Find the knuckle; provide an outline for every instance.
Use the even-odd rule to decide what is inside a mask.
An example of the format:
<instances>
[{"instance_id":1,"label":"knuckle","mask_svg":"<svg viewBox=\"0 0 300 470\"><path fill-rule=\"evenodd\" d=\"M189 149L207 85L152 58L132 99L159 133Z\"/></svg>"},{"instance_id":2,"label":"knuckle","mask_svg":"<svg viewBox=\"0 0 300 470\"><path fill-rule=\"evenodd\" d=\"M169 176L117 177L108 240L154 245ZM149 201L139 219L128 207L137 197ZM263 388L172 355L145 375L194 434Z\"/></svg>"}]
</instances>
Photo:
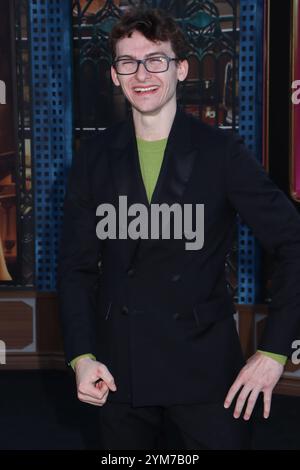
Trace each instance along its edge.
<instances>
[{"instance_id":1,"label":"knuckle","mask_svg":"<svg viewBox=\"0 0 300 470\"><path fill-rule=\"evenodd\" d=\"M242 393L239 397L238 402L240 404L244 403L247 397L247 395L243 394Z\"/></svg>"},{"instance_id":2,"label":"knuckle","mask_svg":"<svg viewBox=\"0 0 300 470\"><path fill-rule=\"evenodd\" d=\"M85 386L81 385L78 387L78 394L83 395L87 394L86 393L86 389Z\"/></svg>"},{"instance_id":3,"label":"knuckle","mask_svg":"<svg viewBox=\"0 0 300 470\"><path fill-rule=\"evenodd\" d=\"M258 390L258 391L262 390L263 386L262 382L257 380L256 381L252 380L253 381L249 382L249 387L250 385L251 390Z\"/></svg>"},{"instance_id":4,"label":"knuckle","mask_svg":"<svg viewBox=\"0 0 300 470\"><path fill-rule=\"evenodd\" d=\"M237 406L241 409L242 409L245 403L245 400L243 399L237 401Z\"/></svg>"},{"instance_id":5,"label":"knuckle","mask_svg":"<svg viewBox=\"0 0 300 470\"><path fill-rule=\"evenodd\" d=\"M240 380L244 380L248 375L248 371L245 367L244 369L242 369L238 376L239 381Z\"/></svg>"},{"instance_id":6,"label":"knuckle","mask_svg":"<svg viewBox=\"0 0 300 470\"><path fill-rule=\"evenodd\" d=\"M100 370L102 373L106 373L108 369L107 368L105 365L106 364L100 363L98 365L99 372Z\"/></svg>"}]
</instances>

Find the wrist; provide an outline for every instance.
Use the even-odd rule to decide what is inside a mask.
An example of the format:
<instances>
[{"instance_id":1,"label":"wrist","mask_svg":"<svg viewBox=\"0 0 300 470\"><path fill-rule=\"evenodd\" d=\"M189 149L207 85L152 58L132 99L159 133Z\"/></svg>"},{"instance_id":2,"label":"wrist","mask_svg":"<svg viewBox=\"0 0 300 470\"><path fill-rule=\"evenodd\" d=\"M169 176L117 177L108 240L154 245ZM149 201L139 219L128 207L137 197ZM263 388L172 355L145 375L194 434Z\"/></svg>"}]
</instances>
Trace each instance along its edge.
<instances>
[{"instance_id":1,"label":"wrist","mask_svg":"<svg viewBox=\"0 0 300 470\"><path fill-rule=\"evenodd\" d=\"M75 371L75 369L78 363L82 361L83 359L96 360L96 358L93 354L89 353L88 353L86 354L85 354L78 356L71 361L70 364L73 370Z\"/></svg>"}]
</instances>

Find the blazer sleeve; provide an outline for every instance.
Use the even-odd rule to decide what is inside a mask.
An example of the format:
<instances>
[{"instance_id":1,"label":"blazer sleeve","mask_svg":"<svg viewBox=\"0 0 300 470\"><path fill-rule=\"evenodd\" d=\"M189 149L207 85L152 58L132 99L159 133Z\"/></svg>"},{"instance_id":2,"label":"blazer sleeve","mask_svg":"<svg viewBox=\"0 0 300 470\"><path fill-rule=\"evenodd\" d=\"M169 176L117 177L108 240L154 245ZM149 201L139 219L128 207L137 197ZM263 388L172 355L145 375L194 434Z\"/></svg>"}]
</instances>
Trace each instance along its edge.
<instances>
[{"instance_id":1,"label":"blazer sleeve","mask_svg":"<svg viewBox=\"0 0 300 470\"><path fill-rule=\"evenodd\" d=\"M62 232L58 261L58 284L59 304L66 358L68 364L76 357L88 353L96 355L95 320L97 289L99 281L99 264L101 260L101 253L102 245L96 234L96 206L92 196L88 169L91 151L91 144L86 142L72 162L64 205L64 212Z\"/></svg>"},{"instance_id":2,"label":"blazer sleeve","mask_svg":"<svg viewBox=\"0 0 300 470\"><path fill-rule=\"evenodd\" d=\"M300 331L300 215L294 206L285 195L272 181L262 166L244 146L241 138L235 138L230 140L227 150L226 169L227 197L243 220L251 229L264 248L272 254L275 260L271 286L271 302L267 322L259 345L259 349L283 355L289 356L293 353L292 344Z\"/></svg>"}]
</instances>

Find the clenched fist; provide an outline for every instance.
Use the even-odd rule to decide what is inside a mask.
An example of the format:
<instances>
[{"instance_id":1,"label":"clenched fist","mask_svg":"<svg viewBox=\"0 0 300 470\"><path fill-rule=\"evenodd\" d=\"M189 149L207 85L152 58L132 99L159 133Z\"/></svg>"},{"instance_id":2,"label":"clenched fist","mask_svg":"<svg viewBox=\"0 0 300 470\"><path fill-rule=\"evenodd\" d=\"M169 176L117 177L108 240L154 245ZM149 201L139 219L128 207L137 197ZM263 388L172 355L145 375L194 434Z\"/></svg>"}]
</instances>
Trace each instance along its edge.
<instances>
[{"instance_id":1,"label":"clenched fist","mask_svg":"<svg viewBox=\"0 0 300 470\"><path fill-rule=\"evenodd\" d=\"M75 367L78 399L83 402L97 406L103 406L106 402L109 391L116 391L117 389L113 377L106 366L104 364L86 357L78 360Z\"/></svg>"}]
</instances>

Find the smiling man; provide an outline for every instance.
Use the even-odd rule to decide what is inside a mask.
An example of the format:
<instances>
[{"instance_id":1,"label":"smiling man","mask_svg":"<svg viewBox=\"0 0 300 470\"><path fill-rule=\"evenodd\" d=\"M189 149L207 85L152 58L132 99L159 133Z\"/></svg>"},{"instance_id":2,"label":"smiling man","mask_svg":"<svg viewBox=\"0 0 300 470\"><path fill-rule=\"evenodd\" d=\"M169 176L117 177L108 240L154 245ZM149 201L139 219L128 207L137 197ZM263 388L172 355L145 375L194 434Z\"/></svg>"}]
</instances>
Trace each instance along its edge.
<instances>
[{"instance_id":1,"label":"smiling man","mask_svg":"<svg viewBox=\"0 0 300 470\"><path fill-rule=\"evenodd\" d=\"M249 420L259 393L264 393L264 418L269 416L273 389L280 377L299 325L300 309L300 218L293 206L244 147L239 139L202 123L178 110L176 96L178 83L186 79L188 72L187 47L183 34L174 20L158 10L134 10L125 14L111 32L112 58L111 74L114 84L121 88L133 110L127 120L108 129L85 144L73 162L65 204L65 212L59 271L59 291L67 360L76 371L78 399L100 407L101 442L104 449L155 449L164 418L168 417L178 429L185 449L243 449L249 446ZM233 316L235 308L226 286L225 259L233 240L237 212L246 221L262 244L276 257L277 267L272 280L273 296L267 325L258 351L245 364ZM116 206L123 196L130 208L140 204L148 208L155 204L204 206L204 243L200 250L186 250L186 236L166 238L97 237L97 208ZM124 233L123 224L131 218L121 214L118 233Z\"/></svg>"},{"instance_id":2,"label":"smiling man","mask_svg":"<svg viewBox=\"0 0 300 470\"><path fill-rule=\"evenodd\" d=\"M139 31L133 31L130 37L125 37L116 43L116 59L112 68L112 78L115 86L121 86L124 94L132 105L136 136L141 139L154 140L162 139L168 136L176 111L176 93L178 81L182 81L186 78L188 71L188 62L182 57L175 56L170 40L155 42L148 39ZM141 57L145 60L141 63Z\"/></svg>"}]
</instances>

